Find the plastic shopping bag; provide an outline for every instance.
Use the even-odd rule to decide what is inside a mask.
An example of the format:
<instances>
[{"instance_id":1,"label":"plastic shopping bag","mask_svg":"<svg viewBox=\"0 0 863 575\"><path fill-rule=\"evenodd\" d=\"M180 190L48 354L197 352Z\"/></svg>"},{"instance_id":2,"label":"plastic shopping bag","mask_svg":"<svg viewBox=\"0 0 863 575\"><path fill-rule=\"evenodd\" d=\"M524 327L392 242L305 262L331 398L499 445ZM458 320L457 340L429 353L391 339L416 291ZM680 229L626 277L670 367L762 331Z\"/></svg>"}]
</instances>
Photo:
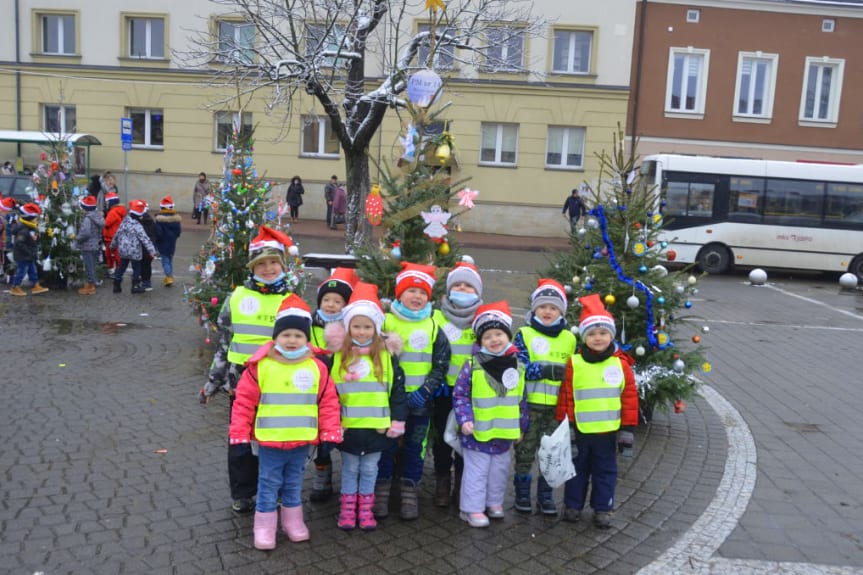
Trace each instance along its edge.
<instances>
[{"instance_id":1,"label":"plastic shopping bag","mask_svg":"<svg viewBox=\"0 0 863 575\"><path fill-rule=\"evenodd\" d=\"M460 443L458 435L459 431L459 427L456 420L454 410L451 410L448 415L444 431L444 440L457 454L462 455L462 447Z\"/></svg>"},{"instance_id":2,"label":"plastic shopping bag","mask_svg":"<svg viewBox=\"0 0 863 575\"><path fill-rule=\"evenodd\" d=\"M575 468L572 460L570 444L570 433L568 417L565 418L551 435L543 435L537 455L540 472L550 486L554 488L563 484L568 480L576 476Z\"/></svg>"}]
</instances>

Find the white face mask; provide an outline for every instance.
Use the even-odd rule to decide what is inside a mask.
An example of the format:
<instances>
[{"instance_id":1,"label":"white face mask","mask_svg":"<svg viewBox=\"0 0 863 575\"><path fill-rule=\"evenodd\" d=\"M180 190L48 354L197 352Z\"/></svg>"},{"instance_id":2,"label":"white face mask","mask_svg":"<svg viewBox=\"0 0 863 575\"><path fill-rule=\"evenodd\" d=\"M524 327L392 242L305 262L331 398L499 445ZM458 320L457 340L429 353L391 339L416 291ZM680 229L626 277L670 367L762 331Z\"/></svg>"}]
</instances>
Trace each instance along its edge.
<instances>
[{"instance_id":1,"label":"white face mask","mask_svg":"<svg viewBox=\"0 0 863 575\"><path fill-rule=\"evenodd\" d=\"M304 345L304 346L295 350L286 350L279 345L275 343L274 348L286 359L291 360L295 360L305 356L309 351L308 345Z\"/></svg>"}]
</instances>

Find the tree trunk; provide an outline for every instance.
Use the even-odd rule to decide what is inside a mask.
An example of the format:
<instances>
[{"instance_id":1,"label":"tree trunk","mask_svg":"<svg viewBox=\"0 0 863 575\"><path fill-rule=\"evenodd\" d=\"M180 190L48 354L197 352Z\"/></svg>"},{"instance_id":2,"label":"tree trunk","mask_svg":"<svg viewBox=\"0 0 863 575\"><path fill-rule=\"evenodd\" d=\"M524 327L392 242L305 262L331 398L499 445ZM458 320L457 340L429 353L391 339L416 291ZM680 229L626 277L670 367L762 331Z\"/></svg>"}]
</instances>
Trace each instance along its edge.
<instances>
[{"instance_id":1,"label":"tree trunk","mask_svg":"<svg viewBox=\"0 0 863 575\"><path fill-rule=\"evenodd\" d=\"M345 253L354 253L357 247L367 243L371 239L370 226L366 221L364 214L365 208L365 199L369 191L370 172L369 167L369 161L365 148L345 150L347 205L345 241Z\"/></svg>"}]
</instances>

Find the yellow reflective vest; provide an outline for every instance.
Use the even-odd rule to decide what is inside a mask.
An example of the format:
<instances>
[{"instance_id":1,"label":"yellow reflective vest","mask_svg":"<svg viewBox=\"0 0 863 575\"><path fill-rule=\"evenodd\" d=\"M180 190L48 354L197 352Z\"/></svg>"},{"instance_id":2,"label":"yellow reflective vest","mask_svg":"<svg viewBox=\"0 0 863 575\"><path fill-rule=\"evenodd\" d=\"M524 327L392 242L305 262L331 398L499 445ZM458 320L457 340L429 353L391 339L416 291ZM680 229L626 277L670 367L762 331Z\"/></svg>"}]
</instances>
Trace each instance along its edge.
<instances>
[{"instance_id":1,"label":"yellow reflective vest","mask_svg":"<svg viewBox=\"0 0 863 575\"><path fill-rule=\"evenodd\" d=\"M447 337L451 348L451 352L449 368L446 377L446 382L450 387L454 387L459 373L466 362L471 359L474 344L477 340L474 332L470 326L464 329L458 327L448 321L441 310L435 310L433 317L436 324L443 330Z\"/></svg>"},{"instance_id":2,"label":"yellow reflective vest","mask_svg":"<svg viewBox=\"0 0 863 575\"><path fill-rule=\"evenodd\" d=\"M342 353L334 354L331 377L335 383L339 397L342 428L347 429L386 429L391 425L390 409L390 395L392 387L392 367L390 354L384 350L381 355L382 377L380 382L375 376L373 360L368 356L361 356L352 364L348 365L348 373L354 374L359 379L347 381L341 372L343 361Z\"/></svg>"},{"instance_id":3,"label":"yellow reflective vest","mask_svg":"<svg viewBox=\"0 0 863 575\"><path fill-rule=\"evenodd\" d=\"M625 384L625 377L621 359L613 356L599 363L587 363L581 355L572 355L573 377L572 386L574 402L574 411L578 432L594 434L616 431L621 427L621 397Z\"/></svg>"},{"instance_id":4,"label":"yellow reflective vest","mask_svg":"<svg viewBox=\"0 0 863 575\"><path fill-rule=\"evenodd\" d=\"M519 329L532 363L537 363L544 366L549 365L559 365L562 373L569 357L574 354L576 346L575 336L568 330L561 331L557 337L550 337L542 334L530 326L524 326ZM527 398L529 403L540 405L556 405L561 382L548 379L539 380L526 382L528 394Z\"/></svg>"},{"instance_id":5,"label":"yellow reflective vest","mask_svg":"<svg viewBox=\"0 0 863 575\"><path fill-rule=\"evenodd\" d=\"M383 331L398 334L403 343L403 350L399 357L399 362L405 374L405 389L408 394L424 384L427 376L431 372L434 341L435 341L439 329L431 317L418 321L408 321L400 318L391 313L387 313L383 327Z\"/></svg>"},{"instance_id":6,"label":"yellow reflective vest","mask_svg":"<svg viewBox=\"0 0 863 575\"><path fill-rule=\"evenodd\" d=\"M318 435L318 395L322 376L319 363L311 358L295 363L287 364L265 356L258 364L258 382L260 389L260 397L255 420L255 438L261 442L314 441Z\"/></svg>"},{"instance_id":7,"label":"yellow reflective vest","mask_svg":"<svg viewBox=\"0 0 863 575\"><path fill-rule=\"evenodd\" d=\"M229 302L231 314L231 326L233 333L229 347L227 357L229 362L241 365L262 345L272 340L275 317L283 299L291 294L268 295L240 286L231 294Z\"/></svg>"},{"instance_id":8,"label":"yellow reflective vest","mask_svg":"<svg viewBox=\"0 0 863 575\"><path fill-rule=\"evenodd\" d=\"M520 414L519 405L524 393L524 372L521 368L517 370L518 375L512 387L508 389L506 395L499 397L486 380L486 372L477 365L473 367L471 383L471 400L474 419L474 425L473 436L479 441L485 442L494 439L502 439L517 440L520 434Z\"/></svg>"}]
</instances>

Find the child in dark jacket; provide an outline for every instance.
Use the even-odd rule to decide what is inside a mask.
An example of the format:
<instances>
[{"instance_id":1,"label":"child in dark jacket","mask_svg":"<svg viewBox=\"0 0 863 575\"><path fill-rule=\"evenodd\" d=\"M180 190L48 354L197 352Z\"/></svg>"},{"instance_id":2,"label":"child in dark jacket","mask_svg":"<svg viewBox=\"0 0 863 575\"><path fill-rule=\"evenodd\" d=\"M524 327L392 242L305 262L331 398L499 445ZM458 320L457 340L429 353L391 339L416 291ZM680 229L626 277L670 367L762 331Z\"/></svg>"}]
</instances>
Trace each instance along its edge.
<instances>
[{"instance_id":1,"label":"child in dark jacket","mask_svg":"<svg viewBox=\"0 0 863 575\"><path fill-rule=\"evenodd\" d=\"M152 291L152 264L155 254L143 254L141 262L141 282L142 288L146 291ZM151 242L156 246L157 232L155 222L149 211L149 205L145 203L146 207L144 213L140 218L140 222Z\"/></svg>"},{"instance_id":2,"label":"child in dark jacket","mask_svg":"<svg viewBox=\"0 0 863 575\"><path fill-rule=\"evenodd\" d=\"M36 295L50 291L39 283L35 262L38 256L38 243L37 220L42 211L36 203L26 203L19 207L19 219L12 227L11 232L13 239L13 258L17 266L17 270L12 282L11 295L20 296L28 295L21 287L25 274L32 283L31 294Z\"/></svg>"},{"instance_id":3,"label":"child in dark jacket","mask_svg":"<svg viewBox=\"0 0 863 575\"><path fill-rule=\"evenodd\" d=\"M174 203L171 196L165 196L160 202L160 211L155 215L156 239L156 247L161 259L162 267L165 274L163 285L167 287L174 283L173 274L173 257L175 253L177 240L181 234L181 225L182 217L174 210Z\"/></svg>"},{"instance_id":4,"label":"child in dark jacket","mask_svg":"<svg viewBox=\"0 0 863 575\"><path fill-rule=\"evenodd\" d=\"M616 330L614 319L605 309L598 293L579 298L582 307L579 330L583 343L579 351L569 359L558 397L556 419L561 422L566 415L574 425L574 463L577 475L565 483L563 521L578 522L585 503L589 483L591 487L590 504L594 512L593 523L598 529L608 529L613 508L617 473L616 451L630 457L634 441L633 432L638 423L638 394L632 369L633 359L618 348L614 341Z\"/></svg>"},{"instance_id":5,"label":"child in dark jacket","mask_svg":"<svg viewBox=\"0 0 863 575\"><path fill-rule=\"evenodd\" d=\"M120 293L122 289L122 280L127 267L131 264L133 276L131 293L136 294L145 292L141 282L141 264L142 258L148 255L152 257L155 253L155 248L140 221L147 209L146 203L142 200L134 200L129 203L129 213L122 221L113 238L110 247L117 249L121 260L115 271L113 293Z\"/></svg>"},{"instance_id":6,"label":"child in dark jacket","mask_svg":"<svg viewBox=\"0 0 863 575\"><path fill-rule=\"evenodd\" d=\"M77 292L82 295L94 295L96 291L96 268L104 224L104 216L98 209L97 197L93 194L80 198L79 203L85 215L81 222L75 241L77 247L81 252L84 263L85 273L87 277L87 283Z\"/></svg>"}]
</instances>

